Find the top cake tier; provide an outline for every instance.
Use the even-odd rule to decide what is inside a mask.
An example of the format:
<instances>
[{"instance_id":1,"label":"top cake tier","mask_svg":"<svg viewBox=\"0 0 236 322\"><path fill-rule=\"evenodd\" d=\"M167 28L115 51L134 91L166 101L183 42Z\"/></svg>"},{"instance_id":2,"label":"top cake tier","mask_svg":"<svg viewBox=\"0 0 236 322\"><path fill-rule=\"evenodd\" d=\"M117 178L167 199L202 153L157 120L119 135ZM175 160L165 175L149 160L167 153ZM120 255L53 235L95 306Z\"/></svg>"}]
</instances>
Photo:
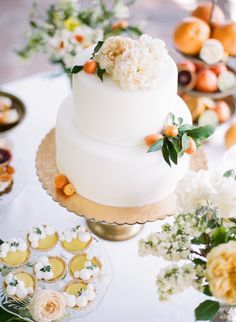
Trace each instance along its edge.
<instances>
[{"instance_id":1,"label":"top cake tier","mask_svg":"<svg viewBox=\"0 0 236 322\"><path fill-rule=\"evenodd\" d=\"M111 75L110 66L102 81L98 78L96 74L89 74L83 71L83 70L74 76L73 81L74 111L75 122L82 132L92 139L105 143L124 145L139 145L144 143L145 136L157 132L161 131L166 123L168 112L174 112L177 89L177 69L175 64L164 48L160 48L159 57L155 60L150 54L150 50L135 48L132 53L131 49L128 58L124 56L124 61L120 61L118 66L112 68L120 69ZM94 48L89 48L84 54L80 64L82 64L90 58ZM107 62L102 61L100 56L94 58L99 61L99 66L104 68ZM156 47L151 50L158 50L159 44L157 39ZM148 37L147 41L156 41Z\"/></svg>"}]
</instances>

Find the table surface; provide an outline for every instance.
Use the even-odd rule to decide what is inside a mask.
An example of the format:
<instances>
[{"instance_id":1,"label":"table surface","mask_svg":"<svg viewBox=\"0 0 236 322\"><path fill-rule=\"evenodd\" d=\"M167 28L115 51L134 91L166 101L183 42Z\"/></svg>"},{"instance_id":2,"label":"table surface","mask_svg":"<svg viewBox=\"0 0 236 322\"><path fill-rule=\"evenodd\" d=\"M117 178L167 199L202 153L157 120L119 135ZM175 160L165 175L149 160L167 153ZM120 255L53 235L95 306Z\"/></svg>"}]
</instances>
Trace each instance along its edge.
<instances>
[{"instance_id":1,"label":"table surface","mask_svg":"<svg viewBox=\"0 0 236 322\"><path fill-rule=\"evenodd\" d=\"M4 85L2 89L18 96L25 102L27 109L27 115L23 123L7 136L14 153L14 158L20 158L26 171L27 179L24 188L11 205L4 209L0 214L0 238L5 239L13 236L20 230L28 230L33 224L49 223L61 229L74 224L83 223L84 219L70 213L52 200L42 188L35 171L35 157L38 146L45 135L55 124L57 111L62 101L70 91L69 81L64 77L53 78L45 73ZM131 240L122 242L114 242L104 241L104 245L113 266L113 278L107 294L97 309L89 315L83 318L83 322L135 322L189 322L194 321L194 309L204 297L192 289L176 296L169 303L160 303L156 292L155 279L159 269L167 264L161 259L153 257L139 258L137 243L140 238L145 237L148 233L159 229L163 221L146 224L140 234ZM217 168L222 167L222 158L224 151L222 144L224 128L222 128L216 136L212 143L205 147L210 168Z\"/></svg>"}]
</instances>

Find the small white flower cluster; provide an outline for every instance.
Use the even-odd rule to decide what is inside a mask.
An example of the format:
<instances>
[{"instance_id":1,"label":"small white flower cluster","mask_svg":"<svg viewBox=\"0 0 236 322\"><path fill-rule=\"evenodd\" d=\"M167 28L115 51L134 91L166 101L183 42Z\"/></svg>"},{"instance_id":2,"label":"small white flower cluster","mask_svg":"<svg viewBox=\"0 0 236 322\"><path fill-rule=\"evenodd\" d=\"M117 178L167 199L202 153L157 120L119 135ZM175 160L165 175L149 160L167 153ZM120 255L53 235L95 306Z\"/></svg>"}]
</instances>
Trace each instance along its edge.
<instances>
[{"instance_id":1,"label":"small white flower cluster","mask_svg":"<svg viewBox=\"0 0 236 322\"><path fill-rule=\"evenodd\" d=\"M53 275L52 267L49 262L49 258L46 256L41 256L43 257L39 257L34 267L35 275L37 279L48 280L49 280L53 279L54 273Z\"/></svg>"},{"instance_id":2,"label":"small white flower cluster","mask_svg":"<svg viewBox=\"0 0 236 322\"><path fill-rule=\"evenodd\" d=\"M92 284L88 284L86 290L81 289L78 293L77 295L73 295L66 292L63 292L66 302L66 305L71 308L73 308L77 306L81 308L86 307L89 301L93 301L95 299L96 295L94 287Z\"/></svg>"},{"instance_id":3,"label":"small white flower cluster","mask_svg":"<svg viewBox=\"0 0 236 322\"><path fill-rule=\"evenodd\" d=\"M56 231L52 226L48 225L38 225L33 227L32 226L31 232L30 230L28 238L33 248L37 248L39 244L39 241L44 239L48 236L53 236L56 232Z\"/></svg>"},{"instance_id":4,"label":"small white flower cluster","mask_svg":"<svg viewBox=\"0 0 236 322\"><path fill-rule=\"evenodd\" d=\"M148 90L156 88L160 83L160 77L159 77L162 66L165 64L167 56L167 50L163 41L159 39L154 39L147 35L141 35L138 41L127 37L112 37L108 38L95 56L95 60L99 63L101 69L105 69L108 74L120 85L120 87L126 90Z\"/></svg>"},{"instance_id":5,"label":"small white flower cluster","mask_svg":"<svg viewBox=\"0 0 236 322\"><path fill-rule=\"evenodd\" d=\"M222 44L219 40L215 39L209 39L205 41L200 51L200 58L205 62L208 64L216 64L223 60L224 58L224 48Z\"/></svg>"},{"instance_id":6,"label":"small white flower cluster","mask_svg":"<svg viewBox=\"0 0 236 322\"><path fill-rule=\"evenodd\" d=\"M224 177L221 173L217 172L209 172L202 170L198 172L190 172L178 183L176 191L178 211L183 213L187 213L192 211L202 205L211 204L219 209L220 216L223 218L232 217L236 217L236 180L232 177Z\"/></svg>"},{"instance_id":7,"label":"small white flower cluster","mask_svg":"<svg viewBox=\"0 0 236 322\"><path fill-rule=\"evenodd\" d=\"M180 267L176 265L171 265L161 270L157 277L156 283L158 290L159 297L160 301L168 301L171 296L182 292L186 289L192 286L196 288L202 284L202 279L197 277L200 276L200 269L202 274L203 272L201 266L196 266L196 267L191 264L186 264ZM195 272L197 268L198 272Z\"/></svg>"},{"instance_id":8,"label":"small white flower cluster","mask_svg":"<svg viewBox=\"0 0 236 322\"><path fill-rule=\"evenodd\" d=\"M179 233L175 226L171 227L170 225L164 225L161 232L152 233L148 236L146 240L139 240L139 255L142 256L152 255L156 256L161 257L169 261L177 261L183 259L188 259L191 252L191 237L183 233L179 234Z\"/></svg>"},{"instance_id":9,"label":"small white flower cluster","mask_svg":"<svg viewBox=\"0 0 236 322\"><path fill-rule=\"evenodd\" d=\"M13 238L8 241L0 245L0 258L5 258L9 252L16 252L18 251L23 252L27 250L27 245L26 241L21 238Z\"/></svg>"},{"instance_id":10,"label":"small white flower cluster","mask_svg":"<svg viewBox=\"0 0 236 322\"><path fill-rule=\"evenodd\" d=\"M83 269L79 271L75 271L74 273L74 277L76 278L80 278L82 280L86 281L94 277L97 277L99 275L100 271L99 267L96 265L91 261L86 261Z\"/></svg>"},{"instance_id":11,"label":"small white flower cluster","mask_svg":"<svg viewBox=\"0 0 236 322\"><path fill-rule=\"evenodd\" d=\"M76 227L69 229L59 234L60 241L65 241L69 243L74 239L79 239L81 242L86 243L90 241L92 237L92 236L85 227L80 226L76 226Z\"/></svg>"},{"instance_id":12,"label":"small white flower cluster","mask_svg":"<svg viewBox=\"0 0 236 322\"><path fill-rule=\"evenodd\" d=\"M29 295L33 294L33 288L26 288L24 282L20 280L17 280L17 278L14 274L10 273L5 277L4 281L6 284L6 293L10 296L15 296L20 299L24 299L25 298Z\"/></svg>"},{"instance_id":13,"label":"small white flower cluster","mask_svg":"<svg viewBox=\"0 0 236 322\"><path fill-rule=\"evenodd\" d=\"M47 44L48 44L47 48L47 52L49 52L53 60L62 60L66 68L71 68L75 65L82 50L92 45L93 43L103 39L103 30L98 28L94 29L85 25L81 25L71 31L66 29L58 30L52 38L48 36L48 39L46 39Z\"/></svg>"}]
</instances>

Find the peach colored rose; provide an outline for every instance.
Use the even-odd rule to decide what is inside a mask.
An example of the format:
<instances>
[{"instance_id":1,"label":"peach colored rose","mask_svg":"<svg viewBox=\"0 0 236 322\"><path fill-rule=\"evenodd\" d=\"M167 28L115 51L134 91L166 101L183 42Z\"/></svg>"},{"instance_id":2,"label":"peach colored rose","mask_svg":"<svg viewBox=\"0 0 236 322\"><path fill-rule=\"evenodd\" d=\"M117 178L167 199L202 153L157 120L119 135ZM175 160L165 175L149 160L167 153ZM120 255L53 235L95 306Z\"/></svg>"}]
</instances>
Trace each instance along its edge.
<instances>
[{"instance_id":1,"label":"peach colored rose","mask_svg":"<svg viewBox=\"0 0 236 322\"><path fill-rule=\"evenodd\" d=\"M46 290L41 290L35 293L35 294L31 301L30 306L30 310L33 318L38 322L50 322L54 320L56 320L62 317L65 311L65 305L66 307L64 296L60 293L52 290L48 290L44 289Z\"/></svg>"},{"instance_id":2,"label":"peach colored rose","mask_svg":"<svg viewBox=\"0 0 236 322\"><path fill-rule=\"evenodd\" d=\"M132 39L127 37L116 36L116 37L113 36L108 38L95 56L95 59L99 64L102 69L106 69L106 72L111 75L112 74L115 63L116 58L120 56L125 51L129 48L132 47L133 43Z\"/></svg>"},{"instance_id":3,"label":"peach colored rose","mask_svg":"<svg viewBox=\"0 0 236 322\"><path fill-rule=\"evenodd\" d=\"M225 244L221 244L211 250L207 256L207 263L206 276L208 280L211 292L212 292L213 296L225 303L232 305L236 305L236 241L231 241Z\"/></svg>"}]
</instances>

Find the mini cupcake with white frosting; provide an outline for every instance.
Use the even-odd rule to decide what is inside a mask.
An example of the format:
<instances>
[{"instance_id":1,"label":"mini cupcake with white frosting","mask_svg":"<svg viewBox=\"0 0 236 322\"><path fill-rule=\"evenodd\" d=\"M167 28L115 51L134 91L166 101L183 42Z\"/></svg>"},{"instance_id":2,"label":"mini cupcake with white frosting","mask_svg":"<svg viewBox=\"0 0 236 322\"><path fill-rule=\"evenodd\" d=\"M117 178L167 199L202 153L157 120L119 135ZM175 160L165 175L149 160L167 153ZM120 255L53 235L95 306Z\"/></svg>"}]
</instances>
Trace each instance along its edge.
<instances>
[{"instance_id":1,"label":"mini cupcake with white frosting","mask_svg":"<svg viewBox=\"0 0 236 322\"><path fill-rule=\"evenodd\" d=\"M27 242L21 238L13 238L8 241L7 241L0 245L0 262L10 267L15 267L20 266L24 264L28 261L30 254L30 250L29 250Z\"/></svg>"},{"instance_id":2,"label":"mini cupcake with white frosting","mask_svg":"<svg viewBox=\"0 0 236 322\"><path fill-rule=\"evenodd\" d=\"M58 234L54 228L52 226L48 225L39 225L32 227L32 228L28 235L28 240L32 248L36 250L43 251L47 251L55 247L58 241Z\"/></svg>"},{"instance_id":3,"label":"mini cupcake with white frosting","mask_svg":"<svg viewBox=\"0 0 236 322\"><path fill-rule=\"evenodd\" d=\"M87 248L90 244L92 240L92 236L90 232L84 227L80 226L75 227L67 230L61 233L59 238L60 238L62 248L67 251L75 254Z\"/></svg>"},{"instance_id":4,"label":"mini cupcake with white frosting","mask_svg":"<svg viewBox=\"0 0 236 322\"><path fill-rule=\"evenodd\" d=\"M18 300L22 300L29 296L33 294L36 288L36 282L34 276L24 271L16 271L10 273L5 277L4 282L5 291L7 295L8 296L14 299Z\"/></svg>"},{"instance_id":5,"label":"mini cupcake with white frosting","mask_svg":"<svg viewBox=\"0 0 236 322\"><path fill-rule=\"evenodd\" d=\"M42 256L37 259L37 261L34 266L34 272L37 279L45 282L50 283L54 282L64 277L66 272L66 264L64 260L61 257L57 256Z\"/></svg>"},{"instance_id":6,"label":"mini cupcake with white frosting","mask_svg":"<svg viewBox=\"0 0 236 322\"><path fill-rule=\"evenodd\" d=\"M65 286L63 294L65 298L67 307L74 309L80 309L85 308L88 304L94 300L96 296L96 292L95 288L92 284L88 284L79 280L73 280L70 282Z\"/></svg>"}]
</instances>

